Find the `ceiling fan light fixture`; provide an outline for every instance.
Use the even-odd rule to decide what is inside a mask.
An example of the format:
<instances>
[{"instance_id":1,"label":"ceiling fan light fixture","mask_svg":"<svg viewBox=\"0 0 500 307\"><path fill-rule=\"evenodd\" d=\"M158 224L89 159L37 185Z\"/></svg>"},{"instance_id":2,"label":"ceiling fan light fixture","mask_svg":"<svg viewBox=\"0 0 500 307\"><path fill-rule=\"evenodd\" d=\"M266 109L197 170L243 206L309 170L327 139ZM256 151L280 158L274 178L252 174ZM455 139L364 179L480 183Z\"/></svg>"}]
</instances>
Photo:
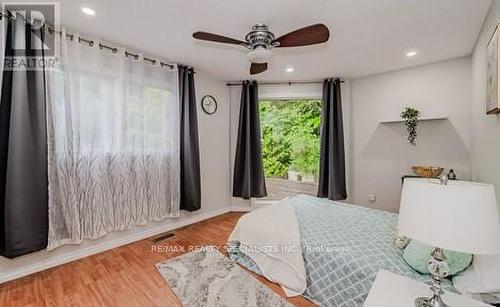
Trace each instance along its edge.
<instances>
[{"instance_id":1,"label":"ceiling fan light fixture","mask_svg":"<svg viewBox=\"0 0 500 307\"><path fill-rule=\"evenodd\" d=\"M275 36L264 23L258 23L252 27L252 29L245 37L244 41L212 33L201 31L194 32L192 35L194 39L226 44L239 45L248 49L247 58L252 64L250 67L250 74L253 75L261 73L267 70L269 61L273 54L271 50L275 48L309 46L327 42L330 36L329 30L327 26L320 23L309 26L303 27L283 35L277 38Z\"/></svg>"},{"instance_id":2,"label":"ceiling fan light fixture","mask_svg":"<svg viewBox=\"0 0 500 307\"><path fill-rule=\"evenodd\" d=\"M254 50L250 51L247 55L248 60L252 63L266 63L272 56L272 52L269 50L263 47L258 47Z\"/></svg>"}]
</instances>

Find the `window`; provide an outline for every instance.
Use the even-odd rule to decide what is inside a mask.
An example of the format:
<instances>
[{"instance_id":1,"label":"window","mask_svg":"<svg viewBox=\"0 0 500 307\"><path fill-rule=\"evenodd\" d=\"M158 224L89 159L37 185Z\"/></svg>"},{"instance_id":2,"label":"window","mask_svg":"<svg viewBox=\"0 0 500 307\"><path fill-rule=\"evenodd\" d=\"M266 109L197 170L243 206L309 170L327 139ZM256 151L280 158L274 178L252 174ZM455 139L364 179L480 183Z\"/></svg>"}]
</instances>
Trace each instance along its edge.
<instances>
[{"instance_id":1,"label":"window","mask_svg":"<svg viewBox=\"0 0 500 307\"><path fill-rule=\"evenodd\" d=\"M300 100L270 100L260 101L260 112L264 168L268 193L268 199L280 199L298 194L305 194L316 195L319 162L321 101L313 99L304 99Z\"/></svg>"},{"instance_id":2,"label":"window","mask_svg":"<svg viewBox=\"0 0 500 307\"><path fill-rule=\"evenodd\" d=\"M178 108L172 106L172 92L167 88L160 88L155 86L154 82L146 83L127 82L115 76L87 71L72 71L71 78L67 78L69 94L59 90L64 87L63 71L58 71L51 75L52 99L55 107L52 112L58 112L57 116L71 121L57 121L56 133L61 137L63 129L70 129L74 132L66 136L71 136L80 153L108 153L113 152L130 153L139 148L150 153L162 151L167 144L164 139L166 135L171 135L171 123L168 119L174 117L169 113L174 112ZM67 140L59 139L59 143Z\"/></svg>"},{"instance_id":3,"label":"window","mask_svg":"<svg viewBox=\"0 0 500 307\"><path fill-rule=\"evenodd\" d=\"M98 238L111 231L126 229L134 225L161 220L166 217L178 217L180 209L180 183L179 130L178 71L126 57L124 51L113 53L101 50L96 46L88 46L69 40L61 39L61 56L56 69L47 71L47 116L48 124L47 135L49 147L48 161L49 197L49 249L68 243L79 243L86 238Z\"/></svg>"},{"instance_id":4,"label":"window","mask_svg":"<svg viewBox=\"0 0 500 307\"><path fill-rule=\"evenodd\" d=\"M161 149L165 142L163 138L168 134L168 124L164 121L168 114L168 104L170 101L171 92L167 90L148 86L144 86L136 90L131 90L132 87L141 87L138 85L129 85L128 93L125 108L123 138L124 150L133 150L135 142L139 142L143 141L148 151L153 152L157 149Z\"/></svg>"}]
</instances>

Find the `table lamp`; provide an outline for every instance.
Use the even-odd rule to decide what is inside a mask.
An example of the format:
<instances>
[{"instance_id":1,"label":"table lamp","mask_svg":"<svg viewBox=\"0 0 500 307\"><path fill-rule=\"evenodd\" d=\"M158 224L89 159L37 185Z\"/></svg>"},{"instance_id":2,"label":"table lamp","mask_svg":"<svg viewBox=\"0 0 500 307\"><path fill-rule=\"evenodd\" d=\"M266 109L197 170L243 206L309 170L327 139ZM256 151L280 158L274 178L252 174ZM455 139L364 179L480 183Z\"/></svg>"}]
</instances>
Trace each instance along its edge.
<instances>
[{"instance_id":1,"label":"table lamp","mask_svg":"<svg viewBox=\"0 0 500 307\"><path fill-rule=\"evenodd\" d=\"M439 179L406 179L403 186L398 225L399 235L403 235L434 247L428 263L428 268L432 275L432 296L428 298L418 298L414 301L417 307L447 307L441 296L443 292L441 285L442 281L447 275L449 270L443 249L474 254L500 254L500 221L494 186L489 184L460 181L448 181L445 175Z\"/></svg>"}]
</instances>

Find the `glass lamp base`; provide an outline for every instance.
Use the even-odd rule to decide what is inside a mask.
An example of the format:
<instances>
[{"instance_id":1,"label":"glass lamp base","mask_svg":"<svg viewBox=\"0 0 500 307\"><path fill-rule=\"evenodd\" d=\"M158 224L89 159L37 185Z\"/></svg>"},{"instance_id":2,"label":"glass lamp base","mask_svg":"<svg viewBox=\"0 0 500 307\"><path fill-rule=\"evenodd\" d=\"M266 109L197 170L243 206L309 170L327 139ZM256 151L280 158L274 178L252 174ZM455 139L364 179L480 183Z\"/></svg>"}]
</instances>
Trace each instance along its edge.
<instances>
[{"instance_id":1,"label":"glass lamp base","mask_svg":"<svg viewBox=\"0 0 500 307\"><path fill-rule=\"evenodd\" d=\"M441 286L442 280L448 275L449 269L443 249L439 248L435 248L432 253L432 256L428 263L428 267L431 274L432 280L432 284L431 289L433 293L432 297L429 298L425 297L420 297L415 300L415 307L449 307L442 300L441 296L444 292Z\"/></svg>"},{"instance_id":2,"label":"glass lamp base","mask_svg":"<svg viewBox=\"0 0 500 307\"><path fill-rule=\"evenodd\" d=\"M415 307L449 307L449 306L445 304L442 300L440 296L433 296L432 298L420 297L415 300Z\"/></svg>"}]
</instances>

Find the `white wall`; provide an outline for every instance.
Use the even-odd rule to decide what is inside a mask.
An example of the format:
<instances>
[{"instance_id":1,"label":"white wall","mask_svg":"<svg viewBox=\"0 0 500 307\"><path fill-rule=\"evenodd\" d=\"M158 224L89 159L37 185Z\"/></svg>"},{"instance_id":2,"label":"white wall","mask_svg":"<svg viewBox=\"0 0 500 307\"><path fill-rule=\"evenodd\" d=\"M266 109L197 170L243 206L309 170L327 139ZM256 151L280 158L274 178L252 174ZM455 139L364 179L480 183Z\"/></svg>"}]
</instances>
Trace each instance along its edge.
<instances>
[{"instance_id":1,"label":"white wall","mask_svg":"<svg viewBox=\"0 0 500 307\"><path fill-rule=\"evenodd\" d=\"M295 84L293 85L263 85L259 86L259 99L293 99L310 98L321 99L322 95L322 84ZM350 82L344 82L342 85L342 100L344 127L344 132L346 156L346 176L348 195L350 190L350 164L351 166L349 153L351 132L350 131L351 108L350 97L351 91L350 86ZM232 86L229 93L231 104L230 118L231 140L231 181L234 162L234 157L236 150L239 117L241 86ZM233 210L244 211L250 210L254 204L247 200L232 197Z\"/></svg>"},{"instance_id":2,"label":"white wall","mask_svg":"<svg viewBox=\"0 0 500 307\"><path fill-rule=\"evenodd\" d=\"M357 79L352 81L351 88L352 117L351 122L351 202L394 212L398 212L402 175L411 174L411 165L438 165L448 169L453 168L460 179L470 179L470 121L471 81L471 58L467 57ZM447 116L447 120L420 122L418 129L417 148L406 143L406 132L403 123L381 124L382 120L398 119L402 110L408 105L418 108L424 117ZM371 204L368 200L368 194L376 194L377 202Z\"/></svg>"},{"instance_id":3,"label":"white wall","mask_svg":"<svg viewBox=\"0 0 500 307\"><path fill-rule=\"evenodd\" d=\"M100 252L177 228L230 211L229 185L230 181L229 173L229 101L228 92L224 82L216 80L212 77L196 73L196 84L200 150L202 201L201 210L191 213L183 211L180 218L151 223L146 226L140 226L127 230L111 233L97 240L87 240L82 244L75 246L64 246L50 252L42 251L23 256L10 260L0 256L0 283L29 274ZM201 97L207 94L214 96L218 103L218 108L216 113L212 115L205 114L200 107Z\"/></svg>"},{"instance_id":4,"label":"white wall","mask_svg":"<svg viewBox=\"0 0 500 307\"><path fill-rule=\"evenodd\" d=\"M200 150L202 189L202 208L209 210L230 206L230 146L230 104L227 86L222 82L198 73L196 77L196 89L197 95ZM200 108L201 100L204 95L211 95L218 101L218 107L216 113L208 115Z\"/></svg>"},{"instance_id":5,"label":"white wall","mask_svg":"<svg viewBox=\"0 0 500 307\"><path fill-rule=\"evenodd\" d=\"M472 104L472 151L471 155L472 167L472 179L476 181L495 184L497 191L497 197L500 196L500 115L486 115L486 48L488 41L492 34L496 25L500 22L500 5L499 1L493 1L492 5L484 23L483 27L472 56L472 85L473 89Z\"/></svg>"}]
</instances>

